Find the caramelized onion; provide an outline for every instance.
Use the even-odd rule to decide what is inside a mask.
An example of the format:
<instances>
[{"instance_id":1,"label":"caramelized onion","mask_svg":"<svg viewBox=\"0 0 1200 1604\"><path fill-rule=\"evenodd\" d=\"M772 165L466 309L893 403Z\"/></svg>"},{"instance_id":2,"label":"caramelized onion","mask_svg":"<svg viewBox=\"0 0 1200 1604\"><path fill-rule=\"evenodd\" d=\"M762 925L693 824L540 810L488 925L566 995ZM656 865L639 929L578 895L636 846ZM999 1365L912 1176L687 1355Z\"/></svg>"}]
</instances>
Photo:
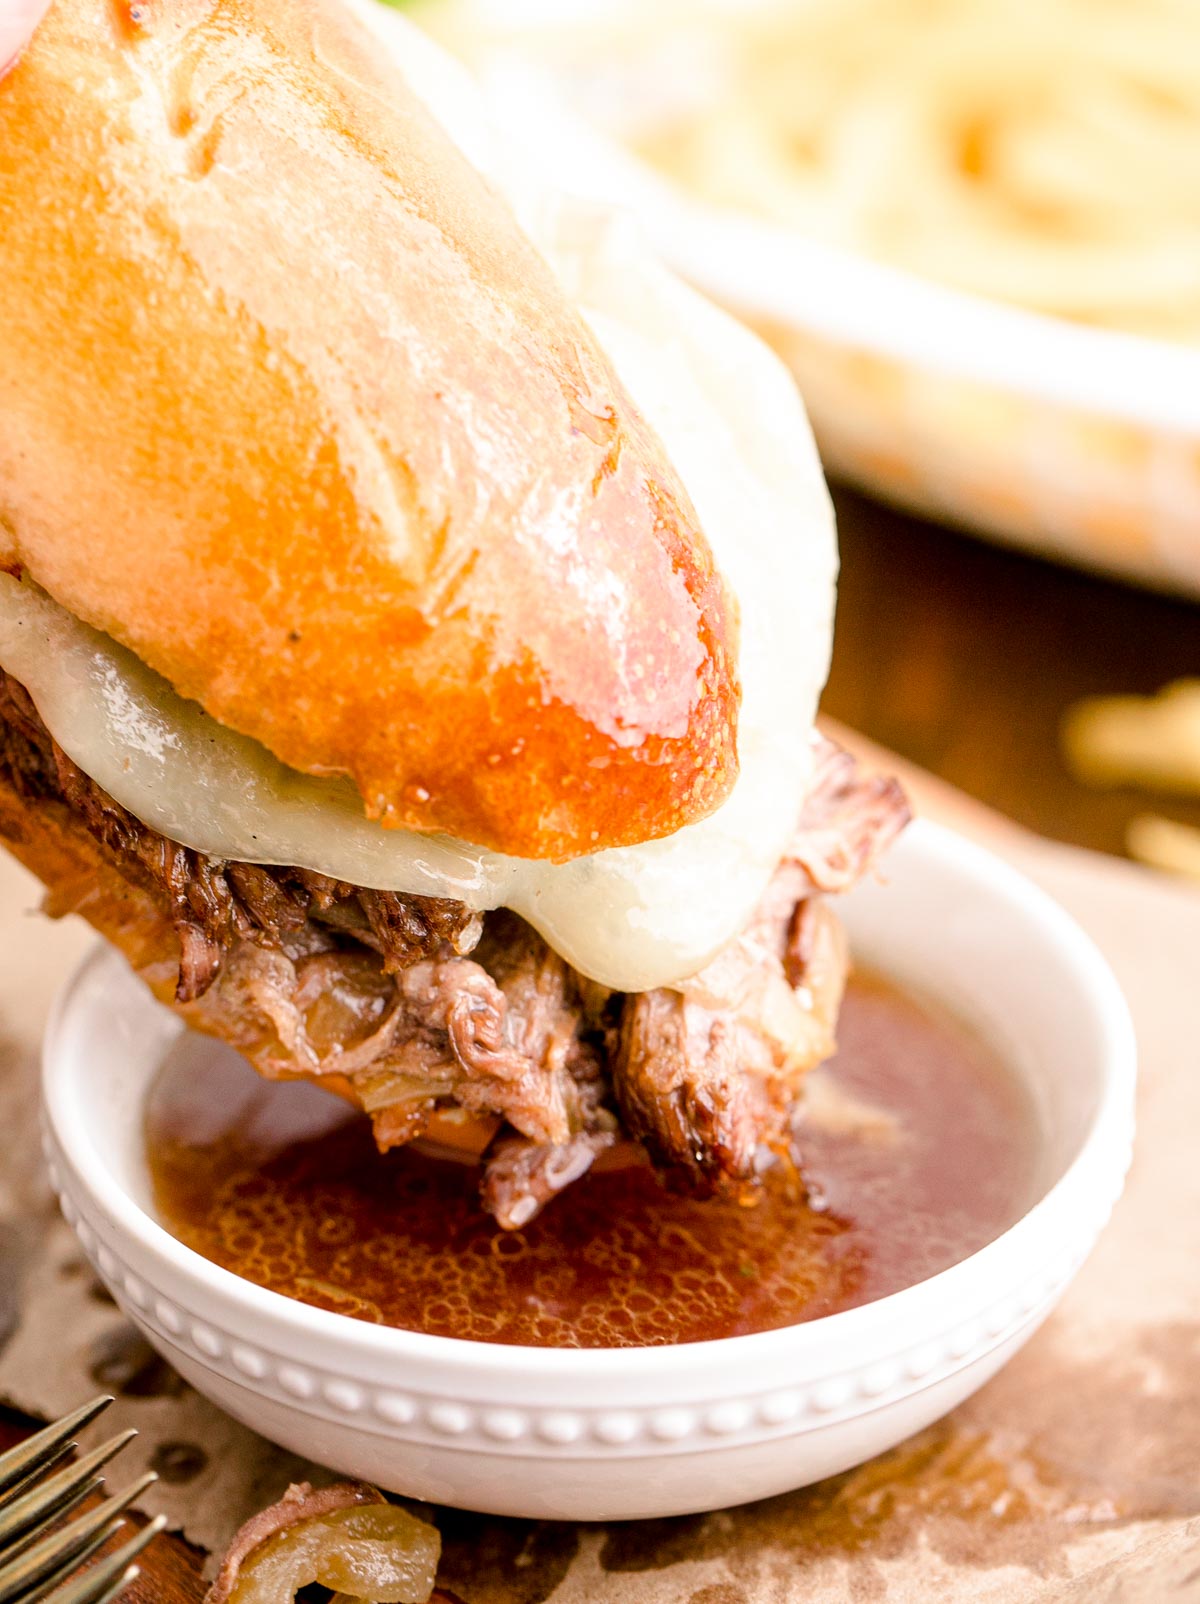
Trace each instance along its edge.
<instances>
[{"instance_id":1,"label":"caramelized onion","mask_svg":"<svg viewBox=\"0 0 1200 1604\"><path fill-rule=\"evenodd\" d=\"M433 1592L441 1540L435 1528L385 1500L377 1490L363 1484L344 1483L316 1492L307 1484L291 1485L281 1501L253 1517L235 1536L204 1604L292 1604L298 1590L314 1582L335 1590L339 1604L427 1604Z\"/></svg>"}]
</instances>

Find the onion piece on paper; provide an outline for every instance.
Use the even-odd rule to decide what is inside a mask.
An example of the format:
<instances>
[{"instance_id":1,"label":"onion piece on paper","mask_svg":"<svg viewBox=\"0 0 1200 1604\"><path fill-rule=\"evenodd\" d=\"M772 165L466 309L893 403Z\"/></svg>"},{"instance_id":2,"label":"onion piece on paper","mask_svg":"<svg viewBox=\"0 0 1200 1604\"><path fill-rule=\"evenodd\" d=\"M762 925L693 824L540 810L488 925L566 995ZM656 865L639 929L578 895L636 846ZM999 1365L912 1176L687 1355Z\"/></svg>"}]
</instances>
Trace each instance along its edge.
<instances>
[{"instance_id":1,"label":"onion piece on paper","mask_svg":"<svg viewBox=\"0 0 1200 1604\"><path fill-rule=\"evenodd\" d=\"M335 1591L340 1604L427 1604L433 1591L441 1546L438 1532L363 1483L343 1483L315 1492L308 1483L290 1486L282 1500L249 1520L235 1536L204 1604L292 1604L297 1591L315 1581Z\"/></svg>"}]
</instances>

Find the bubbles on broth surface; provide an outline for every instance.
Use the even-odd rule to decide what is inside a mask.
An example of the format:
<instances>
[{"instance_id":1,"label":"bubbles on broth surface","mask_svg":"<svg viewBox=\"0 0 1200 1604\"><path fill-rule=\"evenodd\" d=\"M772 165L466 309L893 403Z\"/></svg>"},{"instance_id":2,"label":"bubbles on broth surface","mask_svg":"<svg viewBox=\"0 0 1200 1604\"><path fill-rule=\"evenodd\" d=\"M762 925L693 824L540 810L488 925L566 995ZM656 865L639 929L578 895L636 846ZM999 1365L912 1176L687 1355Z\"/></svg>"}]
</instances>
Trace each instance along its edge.
<instances>
[{"instance_id":1,"label":"bubbles on broth surface","mask_svg":"<svg viewBox=\"0 0 1200 1604\"><path fill-rule=\"evenodd\" d=\"M545 1346L612 1347L692 1341L784 1326L866 1302L936 1273L995 1237L1029 1207L1037 1158L1034 1122L1020 1086L988 1048L951 1018L870 976L852 980L842 1018L840 1052L815 1086L800 1139L804 1172L817 1207L801 1192L768 1188L753 1207L676 1195L657 1172L639 1163L585 1176L521 1231L503 1234L478 1206L475 1168L410 1149L378 1155L366 1120L313 1086L265 1084L235 1054L186 1037L164 1064L146 1110L148 1151L160 1215L176 1236L213 1261L285 1295L363 1320L457 1338Z\"/></svg>"}]
</instances>

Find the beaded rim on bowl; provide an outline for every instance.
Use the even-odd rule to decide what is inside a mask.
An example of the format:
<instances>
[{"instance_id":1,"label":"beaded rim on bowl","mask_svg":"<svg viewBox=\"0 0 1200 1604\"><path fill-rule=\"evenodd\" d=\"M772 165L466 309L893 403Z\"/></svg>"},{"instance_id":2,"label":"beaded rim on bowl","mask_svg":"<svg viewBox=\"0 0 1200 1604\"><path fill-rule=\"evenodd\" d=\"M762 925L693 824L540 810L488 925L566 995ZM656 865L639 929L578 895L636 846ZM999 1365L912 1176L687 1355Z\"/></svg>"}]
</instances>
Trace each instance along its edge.
<instances>
[{"instance_id":1,"label":"beaded rim on bowl","mask_svg":"<svg viewBox=\"0 0 1200 1604\"><path fill-rule=\"evenodd\" d=\"M212 1369L222 1364L230 1380L272 1391L293 1407L415 1431L427 1402L410 1389L376 1385L373 1374L407 1362L438 1368L447 1376L439 1402L455 1407L425 1421L431 1438L444 1442L481 1434L491 1445L536 1440L559 1452L584 1439L617 1450L636 1439L670 1446L698 1433L711 1442L737 1440L743 1431L791 1429L838 1420L843 1410L881 1406L899 1387L926 1386L969 1365L1029 1323L1083 1259L1118 1195L1129 1157L1134 1061L1132 1022L1110 973L1090 941L1050 899L990 854L935 826L919 822L903 850L923 854L1038 927L1098 1021L1098 1103L1081 1146L1056 1182L1025 1216L979 1252L924 1282L868 1305L780 1331L661 1348L556 1350L512 1347L385 1329L291 1301L211 1264L170 1236L116 1181L52 1068L82 989L127 975L119 958L100 949L86 960L60 996L46 1036L46 1122L57 1186L91 1256L138 1319ZM463 1414L464 1393L480 1370L545 1397L546 1421L514 1408ZM759 1389L722 1389L719 1408L701 1410L699 1377L714 1365L760 1380ZM302 1363L283 1341L277 1355L237 1333L235 1312L255 1330L278 1328L309 1349ZM578 1383L606 1385L610 1407L563 1412L562 1395ZM626 1406L625 1388L656 1387L658 1406ZM873 1334L882 1317L890 1333L885 1354ZM152 1264L163 1284L148 1289L145 1265ZM675 1409L686 1405L693 1413L685 1427ZM793 1384L798 1369L806 1373L805 1387Z\"/></svg>"},{"instance_id":2,"label":"beaded rim on bowl","mask_svg":"<svg viewBox=\"0 0 1200 1604\"><path fill-rule=\"evenodd\" d=\"M107 1224L93 1225L85 1203L64 1178L65 1164L48 1130L42 1138L50 1177L66 1217L88 1256L114 1294L139 1325L237 1385L247 1385L327 1422L353 1417L366 1430L400 1428L409 1442L520 1454L528 1452L616 1456L668 1453L690 1444L735 1444L839 1423L911 1390L914 1382L931 1387L1004 1344L1045 1312L1074 1274L1106 1220L1111 1204L1092 1223L1086 1240L1031 1273L1019 1289L951 1326L937 1340L926 1340L860 1366L835 1371L799 1386L774 1386L715 1401L571 1408L472 1403L445 1390L371 1385L325 1367L274 1354L266 1341L252 1342L225 1329L210 1314L153 1292L105 1239ZM294 1309L292 1301L270 1293L275 1302Z\"/></svg>"}]
</instances>

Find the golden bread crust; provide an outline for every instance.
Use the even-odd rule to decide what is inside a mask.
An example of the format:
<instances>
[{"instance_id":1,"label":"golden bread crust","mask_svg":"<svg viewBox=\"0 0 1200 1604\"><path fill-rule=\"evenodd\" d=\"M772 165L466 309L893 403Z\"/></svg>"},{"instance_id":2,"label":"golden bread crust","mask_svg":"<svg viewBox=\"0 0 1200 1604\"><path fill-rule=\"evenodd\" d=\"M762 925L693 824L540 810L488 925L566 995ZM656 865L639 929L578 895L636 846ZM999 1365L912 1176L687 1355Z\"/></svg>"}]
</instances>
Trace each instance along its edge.
<instances>
[{"instance_id":1,"label":"golden bread crust","mask_svg":"<svg viewBox=\"0 0 1200 1604\"><path fill-rule=\"evenodd\" d=\"M445 832L517 855L555 859L668 834L717 807L736 776L735 613L680 481L583 322L499 198L333 0L57 0L28 54L0 88L0 562L21 566L75 614L112 634L222 722L256 738L298 770L352 775L371 814L394 826Z\"/></svg>"}]
</instances>

